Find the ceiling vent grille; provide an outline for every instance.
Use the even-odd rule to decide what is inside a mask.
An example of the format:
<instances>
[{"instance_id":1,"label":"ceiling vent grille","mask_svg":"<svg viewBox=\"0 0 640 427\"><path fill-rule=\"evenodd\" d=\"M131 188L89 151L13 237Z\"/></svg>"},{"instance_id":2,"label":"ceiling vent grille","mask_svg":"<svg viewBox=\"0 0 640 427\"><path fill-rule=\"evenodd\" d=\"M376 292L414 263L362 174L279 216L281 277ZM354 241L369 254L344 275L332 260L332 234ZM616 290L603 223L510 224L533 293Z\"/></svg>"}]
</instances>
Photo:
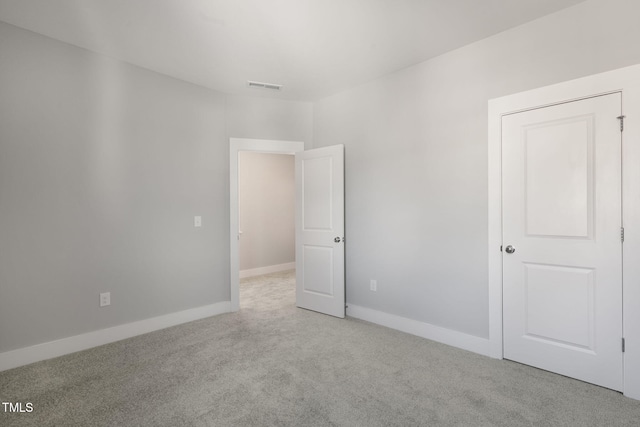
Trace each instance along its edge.
<instances>
[{"instance_id":1,"label":"ceiling vent grille","mask_svg":"<svg viewBox=\"0 0 640 427\"><path fill-rule=\"evenodd\" d=\"M248 81L247 83L249 87L254 88L267 89L280 91L283 85L268 83L253 81Z\"/></svg>"}]
</instances>

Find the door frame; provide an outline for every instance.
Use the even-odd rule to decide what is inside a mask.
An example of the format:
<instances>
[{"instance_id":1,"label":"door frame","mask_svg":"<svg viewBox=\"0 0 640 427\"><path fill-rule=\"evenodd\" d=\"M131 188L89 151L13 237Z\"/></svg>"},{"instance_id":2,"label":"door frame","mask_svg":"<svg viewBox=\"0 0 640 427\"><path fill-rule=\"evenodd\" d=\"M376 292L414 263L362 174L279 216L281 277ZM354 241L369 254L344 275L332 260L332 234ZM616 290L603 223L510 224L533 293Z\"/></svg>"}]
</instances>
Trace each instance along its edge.
<instances>
[{"instance_id":1,"label":"door frame","mask_svg":"<svg viewBox=\"0 0 640 427\"><path fill-rule=\"evenodd\" d=\"M238 176L239 169L238 165L239 151L246 151L276 154L294 154L305 149L305 142L295 141L273 140L238 138L230 138L230 161L229 165L230 175L230 227L229 232L230 254L230 293L231 311L239 311L239 245L238 233L239 229Z\"/></svg>"},{"instance_id":2,"label":"door frame","mask_svg":"<svg viewBox=\"0 0 640 427\"><path fill-rule=\"evenodd\" d=\"M640 165L640 77L640 64L624 68L490 100L488 104L488 270L489 304L489 356L499 359L503 359L502 272L502 193L502 157L501 152L502 116L515 113L617 92L622 94L622 114L626 116L624 131L622 135L622 222L625 229L625 239L623 245L623 336L626 342L626 348L623 356L624 396L640 400L640 263L632 261L640 259L640 197L634 196L640 194L640 166L625 167L625 165Z\"/></svg>"}]
</instances>

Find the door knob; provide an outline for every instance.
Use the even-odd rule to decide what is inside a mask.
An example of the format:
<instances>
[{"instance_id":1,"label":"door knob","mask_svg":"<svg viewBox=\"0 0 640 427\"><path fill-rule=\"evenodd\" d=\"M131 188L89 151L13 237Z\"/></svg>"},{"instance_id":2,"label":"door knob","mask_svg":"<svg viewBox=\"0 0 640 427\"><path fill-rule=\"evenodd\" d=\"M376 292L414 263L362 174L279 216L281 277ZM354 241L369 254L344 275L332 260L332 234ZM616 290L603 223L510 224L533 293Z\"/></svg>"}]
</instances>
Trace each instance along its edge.
<instances>
[{"instance_id":1,"label":"door knob","mask_svg":"<svg viewBox=\"0 0 640 427\"><path fill-rule=\"evenodd\" d=\"M511 245L509 245L505 248L505 252L509 254L511 254L515 252L515 248Z\"/></svg>"},{"instance_id":2,"label":"door knob","mask_svg":"<svg viewBox=\"0 0 640 427\"><path fill-rule=\"evenodd\" d=\"M335 237L334 240L335 243L339 243L341 242L341 238L339 237Z\"/></svg>"}]
</instances>

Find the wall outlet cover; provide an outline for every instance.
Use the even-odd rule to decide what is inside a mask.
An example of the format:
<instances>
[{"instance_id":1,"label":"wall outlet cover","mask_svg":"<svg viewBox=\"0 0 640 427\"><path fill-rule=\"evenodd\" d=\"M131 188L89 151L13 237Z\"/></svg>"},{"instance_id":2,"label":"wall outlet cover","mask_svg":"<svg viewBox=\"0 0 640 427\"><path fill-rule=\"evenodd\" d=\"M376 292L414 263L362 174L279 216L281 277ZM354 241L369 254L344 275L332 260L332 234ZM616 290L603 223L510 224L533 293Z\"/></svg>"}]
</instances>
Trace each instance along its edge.
<instances>
[{"instance_id":1,"label":"wall outlet cover","mask_svg":"<svg viewBox=\"0 0 640 427\"><path fill-rule=\"evenodd\" d=\"M100 293L100 307L109 306L110 304L110 292L105 292L107 293Z\"/></svg>"}]
</instances>

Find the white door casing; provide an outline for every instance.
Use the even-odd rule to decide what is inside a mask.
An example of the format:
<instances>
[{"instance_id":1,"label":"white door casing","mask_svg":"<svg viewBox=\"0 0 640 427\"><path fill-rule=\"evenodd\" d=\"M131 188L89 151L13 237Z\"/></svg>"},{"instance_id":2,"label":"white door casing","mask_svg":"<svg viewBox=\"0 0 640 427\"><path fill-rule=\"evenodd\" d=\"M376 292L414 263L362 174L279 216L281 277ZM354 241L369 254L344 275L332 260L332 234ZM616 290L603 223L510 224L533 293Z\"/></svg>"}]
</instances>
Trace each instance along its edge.
<instances>
[{"instance_id":1,"label":"white door casing","mask_svg":"<svg viewBox=\"0 0 640 427\"><path fill-rule=\"evenodd\" d=\"M640 400L640 265L637 261L640 257L640 196L640 170L637 166L640 161L640 64L627 67L493 99L488 102L488 276L489 298L489 356L499 359L503 357L503 254L500 250L502 244L502 118L507 115L612 93L622 93L622 113L625 117L622 135L622 221L625 232L623 247L623 328L625 343L623 392L625 396Z\"/></svg>"},{"instance_id":2,"label":"white door casing","mask_svg":"<svg viewBox=\"0 0 640 427\"><path fill-rule=\"evenodd\" d=\"M617 117L621 115L621 93L606 95L503 116L502 136L503 256L503 313L504 357L527 364L616 390L623 389L622 315L621 166L621 131Z\"/></svg>"},{"instance_id":3,"label":"white door casing","mask_svg":"<svg viewBox=\"0 0 640 427\"><path fill-rule=\"evenodd\" d=\"M230 225L229 234L230 256L230 298L232 311L239 311L239 247L238 243L239 237L239 216L238 193L238 159L240 151L247 151L280 154L292 154L304 150L305 143L296 141L269 140L236 138L230 138L230 161L229 165L230 171Z\"/></svg>"},{"instance_id":4,"label":"white door casing","mask_svg":"<svg viewBox=\"0 0 640 427\"><path fill-rule=\"evenodd\" d=\"M344 145L337 145L296 153L295 166L296 186L296 303L298 307L307 309L342 318L345 316L345 301L344 260L345 254L344 231Z\"/></svg>"}]
</instances>

